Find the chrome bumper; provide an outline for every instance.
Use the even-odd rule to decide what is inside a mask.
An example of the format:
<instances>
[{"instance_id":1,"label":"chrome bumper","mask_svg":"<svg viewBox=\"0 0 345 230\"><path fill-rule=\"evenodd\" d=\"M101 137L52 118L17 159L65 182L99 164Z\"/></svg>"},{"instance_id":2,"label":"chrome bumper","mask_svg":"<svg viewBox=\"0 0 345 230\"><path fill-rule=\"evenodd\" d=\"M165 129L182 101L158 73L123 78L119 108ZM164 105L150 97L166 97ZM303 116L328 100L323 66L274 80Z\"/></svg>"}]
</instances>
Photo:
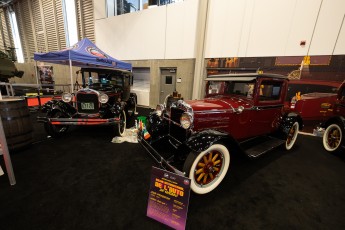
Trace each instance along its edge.
<instances>
[{"instance_id":1,"label":"chrome bumper","mask_svg":"<svg viewBox=\"0 0 345 230\"><path fill-rule=\"evenodd\" d=\"M41 117L37 117L37 122L50 123L53 125L112 125L120 123L120 119L118 118L101 119L95 118L53 118Z\"/></svg>"}]
</instances>

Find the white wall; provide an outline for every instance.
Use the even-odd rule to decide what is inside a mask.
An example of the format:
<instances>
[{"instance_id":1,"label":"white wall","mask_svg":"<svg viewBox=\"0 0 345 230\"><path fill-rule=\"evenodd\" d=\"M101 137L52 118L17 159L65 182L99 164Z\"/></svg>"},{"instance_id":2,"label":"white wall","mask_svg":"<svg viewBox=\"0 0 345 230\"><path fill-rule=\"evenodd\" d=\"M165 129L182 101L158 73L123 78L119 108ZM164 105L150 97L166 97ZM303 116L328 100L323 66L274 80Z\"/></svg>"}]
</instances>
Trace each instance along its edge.
<instances>
[{"instance_id":1,"label":"white wall","mask_svg":"<svg viewBox=\"0 0 345 230\"><path fill-rule=\"evenodd\" d=\"M309 49L309 55L330 55L336 44L335 54L345 54L344 39L345 33L342 28L337 44L335 42L341 28L341 24L345 13L345 0L339 0L245 0L241 1L235 0L211 0L208 14L207 37L205 55L206 58L217 57L244 57L267 56L302 56L307 55ZM299 46L302 40L306 41L306 47ZM314 26L315 31L313 36ZM321 9L319 14L320 5Z\"/></svg>"},{"instance_id":2,"label":"white wall","mask_svg":"<svg viewBox=\"0 0 345 230\"><path fill-rule=\"evenodd\" d=\"M188 1L153 8L133 13L107 18L101 18L102 14L98 13L95 22L96 43L99 48L106 51L109 54L119 59L126 60L170 59L179 59L194 58L194 45L196 26L196 17L198 2L197 0L186 0ZM95 11L101 8L105 8L102 4L95 0Z\"/></svg>"},{"instance_id":3,"label":"white wall","mask_svg":"<svg viewBox=\"0 0 345 230\"><path fill-rule=\"evenodd\" d=\"M345 0L324 0L319 15L309 53L311 55L326 55L333 54L334 47L336 46L336 42L339 32L341 29L341 24L345 14ZM344 47L345 40L338 40L339 45L338 48L338 52L342 52L342 54L345 54L345 48L341 51L340 49L342 45Z\"/></svg>"},{"instance_id":4,"label":"white wall","mask_svg":"<svg viewBox=\"0 0 345 230\"><path fill-rule=\"evenodd\" d=\"M228 0L209 0L208 19L206 32L205 53L205 58L220 57L288 56L345 54L345 26L343 21L345 13L345 0ZM104 1L94 1L95 7L95 29L97 45L111 55L122 60L177 59L195 58L195 44L196 36L201 36L196 31L198 0L185 0L184 2L157 7L134 13L105 18L105 8ZM307 41L304 47L300 46L300 41Z\"/></svg>"}]
</instances>

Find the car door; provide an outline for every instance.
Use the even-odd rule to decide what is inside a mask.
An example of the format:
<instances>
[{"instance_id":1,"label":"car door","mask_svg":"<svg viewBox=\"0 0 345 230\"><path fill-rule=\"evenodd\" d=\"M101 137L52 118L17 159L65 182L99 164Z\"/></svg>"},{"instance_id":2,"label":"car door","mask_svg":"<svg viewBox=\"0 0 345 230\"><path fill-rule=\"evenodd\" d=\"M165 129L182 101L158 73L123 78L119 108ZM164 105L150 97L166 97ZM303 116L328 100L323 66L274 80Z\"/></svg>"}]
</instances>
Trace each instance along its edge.
<instances>
[{"instance_id":1,"label":"car door","mask_svg":"<svg viewBox=\"0 0 345 230\"><path fill-rule=\"evenodd\" d=\"M256 86L256 92L252 114L251 117L250 135L255 136L262 135L272 133L276 129L275 125L278 121L281 115L284 104L285 91L286 85L284 79L262 78L258 79L258 83Z\"/></svg>"}]
</instances>

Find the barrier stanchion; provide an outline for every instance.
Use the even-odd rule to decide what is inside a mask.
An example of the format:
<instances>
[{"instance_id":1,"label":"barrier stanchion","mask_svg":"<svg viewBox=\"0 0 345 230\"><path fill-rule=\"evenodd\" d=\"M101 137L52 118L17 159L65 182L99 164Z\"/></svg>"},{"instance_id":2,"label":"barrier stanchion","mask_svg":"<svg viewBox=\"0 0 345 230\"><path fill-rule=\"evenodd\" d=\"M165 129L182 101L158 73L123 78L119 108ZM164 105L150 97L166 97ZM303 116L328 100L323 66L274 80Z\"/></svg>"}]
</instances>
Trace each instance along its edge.
<instances>
[{"instance_id":1,"label":"barrier stanchion","mask_svg":"<svg viewBox=\"0 0 345 230\"><path fill-rule=\"evenodd\" d=\"M3 156L5 163L6 170L8 175L9 179L11 185L15 185L16 183L10 156L7 144L7 142L4 130L1 116L0 117L0 140L2 151Z\"/></svg>"}]
</instances>

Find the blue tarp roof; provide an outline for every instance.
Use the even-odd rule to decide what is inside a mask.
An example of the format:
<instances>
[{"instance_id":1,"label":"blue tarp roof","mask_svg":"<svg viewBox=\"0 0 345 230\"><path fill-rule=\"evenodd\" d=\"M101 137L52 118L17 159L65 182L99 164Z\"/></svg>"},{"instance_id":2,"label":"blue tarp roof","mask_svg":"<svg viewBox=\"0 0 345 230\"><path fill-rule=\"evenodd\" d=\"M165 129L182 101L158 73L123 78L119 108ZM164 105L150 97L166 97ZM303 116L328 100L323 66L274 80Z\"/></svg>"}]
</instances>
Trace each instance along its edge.
<instances>
[{"instance_id":1,"label":"blue tarp roof","mask_svg":"<svg viewBox=\"0 0 345 230\"><path fill-rule=\"evenodd\" d=\"M112 57L105 53L101 50L93 43L89 39L85 38L71 47L63 50L44 53L34 53L34 60L39 61L58 64L69 65L69 60L73 61L72 62L72 66L87 67L103 67L123 70L127 70L131 71L132 67L131 63L127 63L116 59Z\"/></svg>"}]
</instances>

